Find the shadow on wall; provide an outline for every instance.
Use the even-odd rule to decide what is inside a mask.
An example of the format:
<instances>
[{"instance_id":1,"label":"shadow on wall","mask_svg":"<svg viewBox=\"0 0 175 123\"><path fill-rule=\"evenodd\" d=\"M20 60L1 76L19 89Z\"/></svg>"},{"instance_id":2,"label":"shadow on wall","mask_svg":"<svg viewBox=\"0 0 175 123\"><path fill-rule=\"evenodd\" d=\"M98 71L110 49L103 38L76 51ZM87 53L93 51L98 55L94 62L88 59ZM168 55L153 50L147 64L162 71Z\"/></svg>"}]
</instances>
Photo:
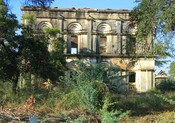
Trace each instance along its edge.
<instances>
[{"instance_id":1,"label":"shadow on wall","mask_svg":"<svg viewBox=\"0 0 175 123\"><path fill-rule=\"evenodd\" d=\"M85 48L81 48L80 51L79 55L80 54L86 55L91 54L95 54L97 53L91 50L92 49Z\"/></svg>"}]
</instances>

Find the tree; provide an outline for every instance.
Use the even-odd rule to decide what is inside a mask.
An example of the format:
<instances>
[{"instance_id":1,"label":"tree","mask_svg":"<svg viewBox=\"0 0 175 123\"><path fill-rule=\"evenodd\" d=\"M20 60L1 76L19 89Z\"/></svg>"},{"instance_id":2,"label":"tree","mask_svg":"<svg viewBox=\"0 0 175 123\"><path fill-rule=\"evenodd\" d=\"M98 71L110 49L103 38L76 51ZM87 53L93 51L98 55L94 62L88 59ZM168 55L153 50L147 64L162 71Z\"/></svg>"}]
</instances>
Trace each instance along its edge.
<instances>
[{"instance_id":1,"label":"tree","mask_svg":"<svg viewBox=\"0 0 175 123\"><path fill-rule=\"evenodd\" d=\"M16 92L17 84L21 73L22 74L31 73L40 77L44 79L49 79L53 81L54 81L58 80L59 76L61 76L63 72L62 71L64 67L65 59L63 53L64 41L58 37L57 38L58 31L53 30L55 29L49 29L51 30L47 32L47 34L43 32L41 33L40 33L33 29L33 25L35 20L34 17L29 17L29 24L27 25L22 25L22 34L18 36L15 32L16 30L19 26L17 21L15 15L9 12L7 4L2 0L0 0L0 62L1 60L0 69L0 80L4 82L9 81L13 83L13 91ZM52 34L56 35L52 35L54 40L55 46L54 45L55 49L52 53L48 51L48 47L49 41L52 41L49 36ZM58 50L57 47L61 47Z\"/></svg>"},{"instance_id":2,"label":"tree","mask_svg":"<svg viewBox=\"0 0 175 123\"><path fill-rule=\"evenodd\" d=\"M170 78L173 80L175 80L175 62L172 62L169 67L170 69L169 70Z\"/></svg>"},{"instance_id":3,"label":"tree","mask_svg":"<svg viewBox=\"0 0 175 123\"><path fill-rule=\"evenodd\" d=\"M172 52L169 51L174 51L174 49L172 46L172 41L174 37L175 15L175 2L172 0L140 0L138 6L134 8L132 12L131 13L131 17L132 21L136 21L138 24L137 32L136 36L138 40L142 41L149 37L151 35L155 36L154 37L154 44L155 42L154 48L154 52L153 52L157 59L160 66L162 63L162 61L159 61L160 59L165 58L168 56L172 57Z\"/></svg>"},{"instance_id":4,"label":"tree","mask_svg":"<svg viewBox=\"0 0 175 123\"><path fill-rule=\"evenodd\" d=\"M25 5L33 6L38 7L50 7L50 6L54 0L25 0Z\"/></svg>"},{"instance_id":5,"label":"tree","mask_svg":"<svg viewBox=\"0 0 175 123\"><path fill-rule=\"evenodd\" d=\"M2 0L0 0L0 62L1 60L0 69L0 79L3 81L7 80L16 81L19 73L17 63L18 59L16 57L18 54L16 49L17 47L17 43L18 42L14 41L15 37L15 32L18 26L18 21L17 23L16 17L14 14L10 13L7 4Z\"/></svg>"},{"instance_id":6,"label":"tree","mask_svg":"<svg viewBox=\"0 0 175 123\"><path fill-rule=\"evenodd\" d=\"M40 30L39 31L34 29L33 26L35 23L35 17L29 15L26 19L28 18L28 24L23 26L22 36L20 36L19 48L18 53L19 51L19 58L20 60L19 65L21 73L25 74L27 73L32 74L36 76L45 80L46 80L50 79L53 83L54 82L58 81L59 77L59 76L63 75L64 68L66 61L65 63L64 50L64 40L58 37L59 30L54 28L47 28L43 30L44 31ZM52 45L52 51L48 51L48 45Z\"/></svg>"}]
</instances>

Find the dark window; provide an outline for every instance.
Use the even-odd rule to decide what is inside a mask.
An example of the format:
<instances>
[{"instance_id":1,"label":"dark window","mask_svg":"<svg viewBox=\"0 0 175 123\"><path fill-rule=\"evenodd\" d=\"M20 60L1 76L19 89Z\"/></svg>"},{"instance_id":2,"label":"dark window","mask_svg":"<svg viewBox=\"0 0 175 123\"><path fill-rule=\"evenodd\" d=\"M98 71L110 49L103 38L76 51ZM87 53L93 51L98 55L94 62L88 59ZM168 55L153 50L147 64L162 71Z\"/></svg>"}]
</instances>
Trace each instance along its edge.
<instances>
[{"instance_id":1,"label":"dark window","mask_svg":"<svg viewBox=\"0 0 175 123\"><path fill-rule=\"evenodd\" d=\"M135 72L129 72L129 83L134 83L135 81L136 76Z\"/></svg>"},{"instance_id":2,"label":"dark window","mask_svg":"<svg viewBox=\"0 0 175 123\"><path fill-rule=\"evenodd\" d=\"M135 54L136 50L136 38L131 36L128 36L126 46L127 47L126 52L128 54Z\"/></svg>"},{"instance_id":3,"label":"dark window","mask_svg":"<svg viewBox=\"0 0 175 123\"><path fill-rule=\"evenodd\" d=\"M106 36L100 36L99 47L100 54L101 53L106 53L107 51L107 47L106 49L107 46L107 42L106 44L107 40Z\"/></svg>"}]
</instances>

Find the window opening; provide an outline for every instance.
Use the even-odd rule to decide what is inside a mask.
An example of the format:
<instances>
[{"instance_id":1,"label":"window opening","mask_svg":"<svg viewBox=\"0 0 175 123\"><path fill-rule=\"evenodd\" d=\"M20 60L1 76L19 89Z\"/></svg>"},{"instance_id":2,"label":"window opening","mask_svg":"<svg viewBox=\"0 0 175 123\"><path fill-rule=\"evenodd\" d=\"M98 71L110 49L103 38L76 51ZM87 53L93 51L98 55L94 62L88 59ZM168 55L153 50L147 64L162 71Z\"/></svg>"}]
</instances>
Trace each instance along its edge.
<instances>
[{"instance_id":1,"label":"window opening","mask_svg":"<svg viewBox=\"0 0 175 123\"><path fill-rule=\"evenodd\" d=\"M129 83L135 83L136 75L136 73L134 72L129 72Z\"/></svg>"},{"instance_id":2,"label":"window opening","mask_svg":"<svg viewBox=\"0 0 175 123\"><path fill-rule=\"evenodd\" d=\"M99 49L100 53L106 53L107 51L107 37L105 36L100 36L100 43L99 41L100 45Z\"/></svg>"},{"instance_id":3,"label":"window opening","mask_svg":"<svg viewBox=\"0 0 175 123\"><path fill-rule=\"evenodd\" d=\"M71 54L77 54L78 52L78 37L76 36L71 36Z\"/></svg>"},{"instance_id":4,"label":"window opening","mask_svg":"<svg viewBox=\"0 0 175 123\"><path fill-rule=\"evenodd\" d=\"M127 52L126 50L127 54L135 54L136 50L136 38L131 36L128 37L127 46Z\"/></svg>"}]
</instances>

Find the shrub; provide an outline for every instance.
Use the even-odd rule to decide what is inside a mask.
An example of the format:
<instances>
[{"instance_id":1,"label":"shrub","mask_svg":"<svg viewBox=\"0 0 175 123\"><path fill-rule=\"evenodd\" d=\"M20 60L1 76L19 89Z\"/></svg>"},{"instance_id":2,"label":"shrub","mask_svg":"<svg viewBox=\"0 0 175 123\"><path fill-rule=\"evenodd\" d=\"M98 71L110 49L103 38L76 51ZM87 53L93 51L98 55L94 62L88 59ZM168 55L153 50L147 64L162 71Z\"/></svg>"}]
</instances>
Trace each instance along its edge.
<instances>
[{"instance_id":1,"label":"shrub","mask_svg":"<svg viewBox=\"0 0 175 123\"><path fill-rule=\"evenodd\" d=\"M161 83L157 85L156 88L158 90L162 91L163 92L170 91L174 91L175 89L175 81L171 80L164 80L160 82Z\"/></svg>"},{"instance_id":2,"label":"shrub","mask_svg":"<svg viewBox=\"0 0 175 123\"><path fill-rule=\"evenodd\" d=\"M155 93L156 92L151 92L147 93L132 95L126 95L128 96L121 95L117 97L116 96L118 103L114 106L111 108L122 109L125 111L129 110L131 113L131 115L143 115L148 114L153 112L157 112L171 109L172 108L174 107L172 106L166 102L162 99L156 96Z\"/></svg>"},{"instance_id":3,"label":"shrub","mask_svg":"<svg viewBox=\"0 0 175 123\"><path fill-rule=\"evenodd\" d=\"M125 116L127 116L129 112L127 111L123 113L122 111L116 109L114 110L109 110L109 108L110 106L116 104L114 103L109 103L111 102L107 99L105 99L104 102L102 109L100 110L101 118L101 122L104 123L119 123L121 119L122 120Z\"/></svg>"},{"instance_id":4,"label":"shrub","mask_svg":"<svg viewBox=\"0 0 175 123\"><path fill-rule=\"evenodd\" d=\"M108 68L109 72L105 70L103 65L99 63L97 64L88 65L84 63L79 63L79 67L76 71L72 71L70 76L66 74L61 80L61 83L64 84L65 92L62 96L62 97L57 106L57 110L58 109L62 108L62 110L75 110L73 111L80 110L78 111L83 112L87 115L86 116L79 114L79 116L83 116L76 120L76 122L86 119L91 119L91 116L97 115L102 120L111 122L112 121L118 121L117 114L118 116L122 113L115 110L111 110L107 107L109 107L111 102L105 102L106 98L110 98L111 96L115 91L110 92L110 88L114 88L112 87L116 86L120 87L116 83L119 82L119 76L113 71L112 73ZM114 73L113 75L111 74ZM115 79L115 84L114 82Z\"/></svg>"},{"instance_id":5,"label":"shrub","mask_svg":"<svg viewBox=\"0 0 175 123\"><path fill-rule=\"evenodd\" d=\"M81 101L81 106L90 108L95 109L96 107L101 108L103 104L102 101L105 97L107 95L113 93L121 93L120 87L121 89L123 86L127 86L125 84L121 83L121 81L123 78L119 73L120 70L118 68L112 67L108 67L106 68L103 63L90 64L79 62L77 62L78 69L75 69L77 70L71 72L70 75L68 75L66 74L61 80L61 81L64 85L67 91L66 94L67 96L71 96L69 94L71 93L75 95L76 94L71 92L76 92L78 97ZM123 89L125 93L125 91L127 89ZM64 94L64 98L66 97Z\"/></svg>"}]
</instances>

